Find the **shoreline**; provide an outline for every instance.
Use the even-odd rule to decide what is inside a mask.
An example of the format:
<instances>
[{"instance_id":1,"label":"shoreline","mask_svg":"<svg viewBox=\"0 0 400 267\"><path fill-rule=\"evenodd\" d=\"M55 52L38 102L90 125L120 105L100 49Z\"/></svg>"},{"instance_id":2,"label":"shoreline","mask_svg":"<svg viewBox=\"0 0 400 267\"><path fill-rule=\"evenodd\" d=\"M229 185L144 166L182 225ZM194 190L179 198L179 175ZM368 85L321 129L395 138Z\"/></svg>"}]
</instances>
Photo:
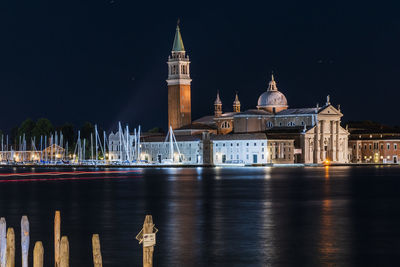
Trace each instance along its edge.
<instances>
[{"instance_id":1,"label":"shoreline","mask_svg":"<svg viewBox=\"0 0 400 267\"><path fill-rule=\"evenodd\" d=\"M52 169L56 168L77 169L110 169L133 168L200 168L232 168L255 167L266 167L287 168L310 167L333 167L354 166L361 167L376 166L380 166L391 167L400 166L400 164L388 163L332 163L328 165L324 164L314 164L295 163L291 164L257 164L247 165L225 164L220 164L216 165L212 164L164 164L157 165L151 164L123 165L108 164L104 165L86 165L64 164L43 165L37 164L6 164L0 165L0 169L3 168L35 168Z\"/></svg>"}]
</instances>

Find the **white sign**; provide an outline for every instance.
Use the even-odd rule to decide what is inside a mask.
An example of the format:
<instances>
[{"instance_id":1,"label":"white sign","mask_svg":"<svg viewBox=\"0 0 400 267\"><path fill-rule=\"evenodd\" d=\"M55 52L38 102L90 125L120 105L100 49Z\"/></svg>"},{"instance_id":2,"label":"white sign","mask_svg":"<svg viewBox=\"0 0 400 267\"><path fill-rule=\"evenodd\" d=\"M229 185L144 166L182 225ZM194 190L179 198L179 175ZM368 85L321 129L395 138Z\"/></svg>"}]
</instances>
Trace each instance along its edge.
<instances>
[{"instance_id":1,"label":"white sign","mask_svg":"<svg viewBox=\"0 0 400 267\"><path fill-rule=\"evenodd\" d=\"M143 237L143 247L150 247L155 245L156 243L156 234L154 233L150 234L144 234Z\"/></svg>"}]
</instances>

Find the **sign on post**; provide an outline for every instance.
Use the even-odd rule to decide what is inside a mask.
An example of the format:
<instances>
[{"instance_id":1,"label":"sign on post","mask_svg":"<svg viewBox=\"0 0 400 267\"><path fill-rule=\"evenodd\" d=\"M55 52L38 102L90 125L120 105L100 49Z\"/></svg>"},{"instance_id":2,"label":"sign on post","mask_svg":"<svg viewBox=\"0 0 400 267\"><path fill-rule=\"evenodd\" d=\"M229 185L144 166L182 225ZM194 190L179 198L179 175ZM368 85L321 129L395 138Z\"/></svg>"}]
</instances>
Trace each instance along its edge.
<instances>
[{"instance_id":1,"label":"sign on post","mask_svg":"<svg viewBox=\"0 0 400 267\"><path fill-rule=\"evenodd\" d=\"M143 239L143 247L150 247L155 245L156 243L156 234L154 233L150 233L152 234L144 234Z\"/></svg>"}]
</instances>

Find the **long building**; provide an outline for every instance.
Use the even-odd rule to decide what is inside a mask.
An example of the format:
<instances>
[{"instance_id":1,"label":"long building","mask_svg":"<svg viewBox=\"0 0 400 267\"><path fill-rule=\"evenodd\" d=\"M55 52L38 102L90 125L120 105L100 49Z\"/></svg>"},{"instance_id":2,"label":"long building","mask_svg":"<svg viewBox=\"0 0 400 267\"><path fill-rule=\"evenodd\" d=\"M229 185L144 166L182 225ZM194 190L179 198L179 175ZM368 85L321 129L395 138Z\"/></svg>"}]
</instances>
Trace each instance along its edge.
<instances>
[{"instance_id":1,"label":"long building","mask_svg":"<svg viewBox=\"0 0 400 267\"><path fill-rule=\"evenodd\" d=\"M370 123L352 123L349 129L350 133L349 144L349 148L350 162L354 163L395 164L399 164L400 154L400 129L369 122Z\"/></svg>"}]
</instances>

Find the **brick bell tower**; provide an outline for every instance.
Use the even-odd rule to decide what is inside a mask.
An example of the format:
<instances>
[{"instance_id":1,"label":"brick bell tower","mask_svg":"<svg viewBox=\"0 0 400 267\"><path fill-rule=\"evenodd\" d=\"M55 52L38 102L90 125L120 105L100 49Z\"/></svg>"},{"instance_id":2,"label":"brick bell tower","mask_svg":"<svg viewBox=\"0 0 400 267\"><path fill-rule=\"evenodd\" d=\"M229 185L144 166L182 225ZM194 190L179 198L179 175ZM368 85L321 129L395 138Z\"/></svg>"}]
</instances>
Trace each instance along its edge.
<instances>
[{"instance_id":1,"label":"brick bell tower","mask_svg":"<svg viewBox=\"0 0 400 267\"><path fill-rule=\"evenodd\" d=\"M172 50L167 62L168 66L168 77L167 81L168 89L168 126L172 126L172 129L176 129L186 125L191 124L191 83L189 67L190 63L189 58L186 54L183 43L178 22L177 26Z\"/></svg>"}]
</instances>

